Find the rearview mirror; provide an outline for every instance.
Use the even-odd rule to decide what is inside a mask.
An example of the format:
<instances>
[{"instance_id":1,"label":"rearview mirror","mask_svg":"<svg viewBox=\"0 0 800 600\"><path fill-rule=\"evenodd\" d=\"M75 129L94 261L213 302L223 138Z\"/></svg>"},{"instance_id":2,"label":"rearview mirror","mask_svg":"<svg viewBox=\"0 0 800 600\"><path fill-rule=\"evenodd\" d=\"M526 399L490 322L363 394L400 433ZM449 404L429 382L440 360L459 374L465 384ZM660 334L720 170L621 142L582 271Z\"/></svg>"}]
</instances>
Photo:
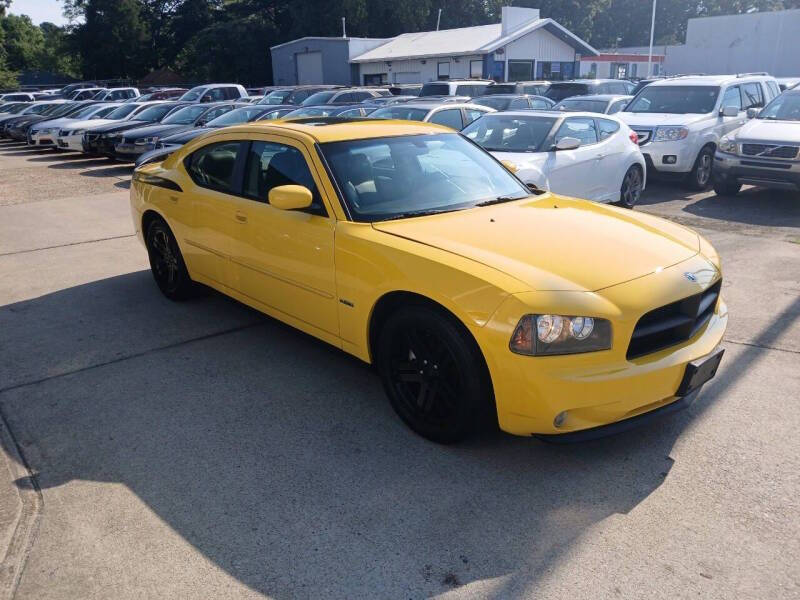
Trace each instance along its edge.
<instances>
[{"instance_id":1,"label":"rearview mirror","mask_svg":"<svg viewBox=\"0 0 800 600\"><path fill-rule=\"evenodd\" d=\"M578 148L581 146L581 142L579 139L572 137L564 137L559 140L555 145L555 150L559 151L568 150L573 150Z\"/></svg>"},{"instance_id":2,"label":"rearview mirror","mask_svg":"<svg viewBox=\"0 0 800 600\"><path fill-rule=\"evenodd\" d=\"M739 109L735 106L725 106L721 111L721 116L726 117L737 117L739 113Z\"/></svg>"},{"instance_id":3,"label":"rearview mirror","mask_svg":"<svg viewBox=\"0 0 800 600\"><path fill-rule=\"evenodd\" d=\"M748 108L747 111L747 118L750 119L754 118L760 113L760 109L756 108Z\"/></svg>"},{"instance_id":4,"label":"rearview mirror","mask_svg":"<svg viewBox=\"0 0 800 600\"><path fill-rule=\"evenodd\" d=\"M298 185L284 185L272 188L269 192L268 197L269 204L274 207L281 210L293 210L307 208L312 204L312 193L308 188Z\"/></svg>"}]
</instances>

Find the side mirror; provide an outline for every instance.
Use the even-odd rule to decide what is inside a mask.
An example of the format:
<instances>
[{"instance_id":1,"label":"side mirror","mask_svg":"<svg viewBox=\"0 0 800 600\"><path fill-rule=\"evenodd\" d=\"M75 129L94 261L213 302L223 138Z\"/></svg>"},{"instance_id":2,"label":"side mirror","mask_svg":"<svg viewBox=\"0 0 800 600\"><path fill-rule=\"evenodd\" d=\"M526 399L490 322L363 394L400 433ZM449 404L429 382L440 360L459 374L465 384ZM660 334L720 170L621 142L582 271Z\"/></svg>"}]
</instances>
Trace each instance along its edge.
<instances>
[{"instance_id":1,"label":"side mirror","mask_svg":"<svg viewBox=\"0 0 800 600\"><path fill-rule=\"evenodd\" d=\"M750 119L754 118L760 113L760 109L758 108L748 108L747 111L747 118Z\"/></svg>"},{"instance_id":2,"label":"side mirror","mask_svg":"<svg viewBox=\"0 0 800 600\"><path fill-rule=\"evenodd\" d=\"M726 117L738 117L739 113L739 109L734 106L725 106L720 112L721 116Z\"/></svg>"},{"instance_id":3,"label":"side mirror","mask_svg":"<svg viewBox=\"0 0 800 600\"><path fill-rule=\"evenodd\" d=\"M564 137L559 140L555 145L555 151L572 150L576 149L581 146L581 142L579 139L572 137Z\"/></svg>"},{"instance_id":4,"label":"side mirror","mask_svg":"<svg viewBox=\"0 0 800 600\"><path fill-rule=\"evenodd\" d=\"M310 206L312 202L312 193L308 188L298 185L284 185L272 188L269 192L268 197L269 204L274 207L281 210L293 210L306 208Z\"/></svg>"},{"instance_id":5,"label":"side mirror","mask_svg":"<svg viewBox=\"0 0 800 600\"><path fill-rule=\"evenodd\" d=\"M518 169L517 165L510 161L504 160L500 162L506 169L512 173L516 173Z\"/></svg>"}]
</instances>

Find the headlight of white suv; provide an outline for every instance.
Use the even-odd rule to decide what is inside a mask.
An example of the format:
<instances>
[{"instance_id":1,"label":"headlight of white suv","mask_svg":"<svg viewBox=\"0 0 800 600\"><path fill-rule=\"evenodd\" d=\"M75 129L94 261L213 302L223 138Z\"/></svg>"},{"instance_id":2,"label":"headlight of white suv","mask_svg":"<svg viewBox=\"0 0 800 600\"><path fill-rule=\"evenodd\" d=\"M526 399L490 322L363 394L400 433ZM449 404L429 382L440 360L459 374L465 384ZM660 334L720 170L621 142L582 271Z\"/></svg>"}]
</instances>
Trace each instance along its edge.
<instances>
[{"instance_id":1,"label":"headlight of white suv","mask_svg":"<svg viewBox=\"0 0 800 600\"><path fill-rule=\"evenodd\" d=\"M689 132L688 128L680 126L663 126L661 127L657 127L654 133L653 141L657 142L662 141L677 141L686 138Z\"/></svg>"},{"instance_id":2,"label":"headlight of white suv","mask_svg":"<svg viewBox=\"0 0 800 600\"><path fill-rule=\"evenodd\" d=\"M727 136L723 136L720 140L718 147L720 151L733 154L737 154L737 145L734 140Z\"/></svg>"}]
</instances>

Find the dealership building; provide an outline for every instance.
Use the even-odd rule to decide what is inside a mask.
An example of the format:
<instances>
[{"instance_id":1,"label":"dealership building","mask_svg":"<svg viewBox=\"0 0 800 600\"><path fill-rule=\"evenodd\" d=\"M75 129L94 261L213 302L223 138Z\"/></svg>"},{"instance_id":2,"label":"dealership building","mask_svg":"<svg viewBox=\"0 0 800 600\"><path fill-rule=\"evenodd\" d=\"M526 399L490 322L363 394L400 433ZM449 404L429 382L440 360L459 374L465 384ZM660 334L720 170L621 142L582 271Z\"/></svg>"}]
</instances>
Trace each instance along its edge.
<instances>
[{"instance_id":1,"label":"dealership building","mask_svg":"<svg viewBox=\"0 0 800 600\"><path fill-rule=\"evenodd\" d=\"M491 78L499 81L548 80L571 79L578 76L582 57L599 55L594 48L554 20L540 18L538 9L502 7L501 23L464 28L402 34L388 39L346 38L303 38L272 47L273 80L276 85L312 84L374 85L412 83L461 78Z\"/></svg>"}]
</instances>

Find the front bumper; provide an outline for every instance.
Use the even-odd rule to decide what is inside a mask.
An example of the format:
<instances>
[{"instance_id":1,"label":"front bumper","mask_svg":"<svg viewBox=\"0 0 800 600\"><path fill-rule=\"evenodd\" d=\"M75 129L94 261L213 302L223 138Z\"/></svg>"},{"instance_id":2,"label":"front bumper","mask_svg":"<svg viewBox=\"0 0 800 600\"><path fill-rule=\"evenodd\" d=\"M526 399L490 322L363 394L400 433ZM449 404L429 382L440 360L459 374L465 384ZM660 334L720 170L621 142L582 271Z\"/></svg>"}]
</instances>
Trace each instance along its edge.
<instances>
[{"instance_id":1,"label":"front bumper","mask_svg":"<svg viewBox=\"0 0 800 600\"><path fill-rule=\"evenodd\" d=\"M650 354L631 359L626 358L627 348L637 321L646 312L692 295L711 286L720 276L708 260L699 255L654 274L596 292L532 292L511 296L504 302L486 326L474 332L486 358L493 384L500 428L507 432L520 435L573 433L621 422L672 404L678 400L679 389L689 362L713 353L722 340L728 321L727 308L721 295L709 321L689 340ZM607 318L613 323L613 347L607 351L560 356L525 356L511 353L508 344L519 318L536 306L549 307L558 306L559 314L586 314ZM682 274L689 271L706 274L703 283L689 283ZM566 417L558 427L554 423L556 416L566 411Z\"/></svg>"},{"instance_id":2,"label":"front bumper","mask_svg":"<svg viewBox=\"0 0 800 600\"><path fill-rule=\"evenodd\" d=\"M57 131L46 130L48 131L37 131L28 133L28 144L32 146L46 146L50 147L55 145L55 141L57 136Z\"/></svg>"},{"instance_id":3,"label":"front bumper","mask_svg":"<svg viewBox=\"0 0 800 600\"><path fill-rule=\"evenodd\" d=\"M73 151L83 151L83 134L69 135L62 135L60 133L56 140L56 145L59 149Z\"/></svg>"},{"instance_id":4,"label":"front bumper","mask_svg":"<svg viewBox=\"0 0 800 600\"><path fill-rule=\"evenodd\" d=\"M644 128L632 126L633 130L647 141L639 147L644 156L649 174L678 174L682 175L690 172L693 168L699 149L695 149L690 137L677 141L661 141L655 142L651 140L655 128Z\"/></svg>"},{"instance_id":5,"label":"front bumper","mask_svg":"<svg viewBox=\"0 0 800 600\"><path fill-rule=\"evenodd\" d=\"M121 160L134 162L139 156L156 148L156 144L118 143L115 147L115 157Z\"/></svg>"},{"instance_id":6,"label":"front bumper","mask_svg":"<svg viewBox=\"0 0 800 600\"><path fill-rule=\"evenodd\" d=\"M717 151L714 160L714 179L723 183L735 183L753 185L777 189L783 189L796 191L800 190L800 161L792 160L741 156Z\"/></svg>"}]
</instances>

